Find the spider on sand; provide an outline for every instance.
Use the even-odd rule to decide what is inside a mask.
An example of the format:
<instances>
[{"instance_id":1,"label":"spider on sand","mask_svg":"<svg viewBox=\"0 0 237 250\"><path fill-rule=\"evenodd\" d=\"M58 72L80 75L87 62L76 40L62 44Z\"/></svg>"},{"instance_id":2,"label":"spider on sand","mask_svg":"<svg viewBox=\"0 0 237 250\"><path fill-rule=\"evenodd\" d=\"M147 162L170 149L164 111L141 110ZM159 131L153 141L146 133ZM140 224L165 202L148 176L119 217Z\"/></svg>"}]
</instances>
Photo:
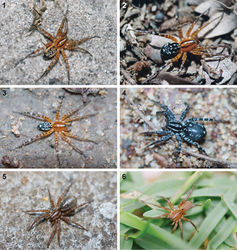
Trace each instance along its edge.
<instances>
[{"instance_id":1,"label":"spider on sand","mask_svg":"<svg viewBox=\"0 0 237 250\"><path fill-rule=\"evenodd\" d=\"M226 122L222 120L218 120L214 118L190 118L184 121L185 118L191 106L187 105L185 110L182 113L178 121L175 116L171 110L167 106L156 101L152 101L162 107L162 109L159 113L163 114L166 118L167 123L164 129L159 131L157 130L140 133L148 136L157 135L162 137L150 143L146 147L154 146L159 145L171 139L174 134L178 143L178 149L175 155L178 157L181 151L181 146L182 142L181 138L186 142L197 147L199 151L200 151L207 155L206 151L197 143L203 141L206 135L206 130L204 125L198 123L198 121L215 122Z\"/></svg>"},{"instance_id":2,"label":"spider on sand","mask_svg":"<svg viewBox=\"0 0 237 250\"><path fill-rule=\"evenodd\" d=\"M38 124L37 129L44 132L42 133L37 135L21 144L20 146L16 147L16 149L21 148L24 146L31 144L34 142L49 136L54 133L55 139L55 147L58 160L59 160L59 155L58 157L59 152L58 148L59 134L63 140L68 144L78 153L82 155L86 159L88 158L85 153L73 144L68 138L71 138L80 141L89 142L97 144L95 141L71 134L70 129L69 131L68 126L71 126L72 122L77 121L79 121L97 115L97 113L89 114L81 116L77 116L72 118L69 118L80 110L80 108L78 108L70 112L69 112L60 118L60 110L64 97L65 96L63 96L60 102L56 111L56 116L55 121L52 120L48 117L47 116L36 113L30 112L14 112L37 120L43 121L42 122Z\"/></svg>"},{"instance_id":3,"label":"spider on sand","mask_svg":"<svg viewBox=\"0 0 237 250\"><path fill-rule=\"evenodd\" d=\"M178 24L177 28L178 32L178 38L172 35L168 34L159 33L158 35L172 40L172 42L165 43L161 48L160 53L163 61L168 60L165 64L158 69L156 73L147 79L144 83L148 83L149 81L153 79L164 69L168 66L173 64L181 59L182 61L181 65L178 72L181 72L187 59L187 54L189 53L197 56L206 57L211 57L218 56L218 60L222 60L228 56L222 54L223 50L219 53L213 54L211 50L218 47L229 48L227 45L222 45L220 44L216 46L212 45L205 45L201 44L198 38L199 32L219 18L219 16L208 22L203 25L197 29L193 30L195 25L196 25L202 15L203 15L207 12L204 12L191 24L184 36L183 31L177 15L176 17Z\"/></svg>"},{"instance_id":4,"label":"spider on sand","mask_svg":"<svg viewBox=\"0 0 237 250\"><path fill-rule=\"evenodd\" d=\"M68 78L68 84L70 84L70 75L68 59L65 50L74 51L79 51L83 53L86 53L92 56L90 52L85 49L76 46L94 38L99 38L99 36L93 36L84 38L80 40L72 40L67 38L68 26L68 22L66 17L64 17L62 21L59 29L57 33L55 38L49 33L40 27L38 27L38 29L44 37L45 37L51 41L49 42L42 47L34 51L21 60L20 62L29 57L33 55L37 56L38 55L44 50L44 52L43 59L48 60L53 59L52 61L44 72L41 76L36 82L37 82L43 77L48 74L50 70L58 61L61 53L64 59L66 66ZM65 24L65 29L63 30L64 26Z\"/></svg>"},{"instance_id":5,"label":"spider on sand","mask_svg":"<svg viewBox=\"0 0 237 250\"><path fill-rule=\"evenodd\" d=\"M88 231L88 230L78 223L71 220L67 217L74 215L76 210L89 203L88 202L84 203L81 204L77 206L77 200L74 196L69 196L65 197L65 196L69 191L70 188L72 184L70 184L64 191L59 198L55 207L55 204L51 196L49 189L48 190L49 202L50 200L51 207L50 209L38 210L29 210L24 212L31 214L29 215L39 215L33 222L31 225L28 229L29 232L34 226L35 226L44 221L50 221L52 228L53 226L53 230L51 234L47 243L47 248L48 248L50 244L56 233L57 231L58 241L59 248L60 246L61 220L68 224L78 228L81 229Z\"/></svg>"}]
</instances>

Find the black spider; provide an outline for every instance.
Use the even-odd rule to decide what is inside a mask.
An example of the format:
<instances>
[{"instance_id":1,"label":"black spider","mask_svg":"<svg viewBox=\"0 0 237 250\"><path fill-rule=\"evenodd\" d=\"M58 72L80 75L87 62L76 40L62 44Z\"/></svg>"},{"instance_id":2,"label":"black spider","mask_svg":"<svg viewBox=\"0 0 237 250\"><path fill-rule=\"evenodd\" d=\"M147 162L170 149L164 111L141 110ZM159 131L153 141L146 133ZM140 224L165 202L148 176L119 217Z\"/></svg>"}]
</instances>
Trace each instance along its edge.
<instances>
[{"instance_id":1,"label":"black spider","mask_svg":"<svg viewBox=\"0 0 237 250\"><path fill-rule=\"evenodd\" d=\"M146 146L146 148L155 145L159 145L170 139L174 134L178 142L178 146L177 157L180 153L181 149L181 137L185 141L197 147L201 151L206 154L207 154L205 150L197 143L203 140L206 135L206 131L205 126L201 124L196 121L208 121L221 122L223 121L210 118L191 118L185 121L183 121L186 115L190 108L189 104L181 115L178 121L171 110L166 106L159 102L153 101L157 104L161 106L163 110L156 113L163 113L166 118L167 123L164 129L160 131L154 130L156 131L143 132L142 134L149 136L156 134L163 137L159 139L152 142Z\"/></svg>"}]
</instances>

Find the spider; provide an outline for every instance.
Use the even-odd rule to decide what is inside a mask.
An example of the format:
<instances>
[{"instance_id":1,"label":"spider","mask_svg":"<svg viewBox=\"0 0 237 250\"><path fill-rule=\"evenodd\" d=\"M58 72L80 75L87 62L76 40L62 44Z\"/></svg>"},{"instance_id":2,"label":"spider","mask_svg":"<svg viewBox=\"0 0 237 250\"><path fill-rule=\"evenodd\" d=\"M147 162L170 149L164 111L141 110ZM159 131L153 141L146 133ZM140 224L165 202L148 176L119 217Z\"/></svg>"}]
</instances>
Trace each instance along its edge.
<instances>
[{"instance_id":1,"label":"spider","mask_svg":"<svg viewBox=\"0 0 237 250\"><path fill-rule=\"evenodd\" d=\"M16 149L20 148L27 145L31 144L34 142L49 136L54 133L55 137L55 147L57 156L58 158L58 141L59 135L60 135L62 139L72 147L75 151L83 156L87 159L87 157L83 152L83 151L76 147L68 138L71 138L80 141L89 142L97 144L95 141L71 134L69 129L67 128L75 121L79 121L97 115L97 113L85 115L83 116L77 116L73 118L69 118L80 110L80 108L78 108L70 112L69 112L60 118L60 110L64 97L65 96L63 96L60 102L56 111L56 116L55 121L53 121L48 117L47 116L36 113L30 112L15 112L22 115L38 120L42 121L42 122L38 124L37 129L44 132L40 134L39 134L28 140L22 143L20 146L16 147Z\"/></svg>"},{"instance_id":2,"label":"spider","mask_svg":"<svg viewBox=\"0 0 237 250\"><path fill-rule=\"evenodd\" d=\"M65 197L65 196L68 192L72 184L70 184L64 191L59 198L56 204L56 206L51 196L49 189L48 190L49 202L50 200L51 207L50 209L34 210L23 211L30 214L31 215L39 215L33 222L29 228L28 227L28 231L29 231L35 226L44 221L50 221L52 228L53 226L53 230L51 234L47 243L47 248L48 248L56 233L57 231L58 242L59 248L60 246L61 221L63 221L68 224L84 230L89 231L88 230L78 223L73 221L68 218L67 217L75 214L75 210L89 203L86 202L81 204L77 206L77 200L74 196L69 196Z\"/></svg>"},{"instance_id":3,"label":"spider","mask_svg":"<svg viewBox=\"0 0 237 250\"><path fill-rule=\"evenodd\" d=\"M167 106L155 101L153 102L160 105L163 110L158 112L164 114L167 122L165 127L163 130L159 131L156 130L154 131L143 132L142 134L149 136L153 135L157 135L162 136L161 138L152 142L146 146L146 148L155 145L159 145L172 138L173 135L175 135L178 142L178 150L176 153L178 158L181 150L181 142L182 144L181 138L186 142L195 146L201 151L205 154L207 154L206 151L197 143L204 139L206 135L206 131L205 126L201 124L196 121L204 121L223 122L225 121L219 120L209 118L190 118L184 122L186 115L190 108L188 104L185 109L182 113L178 121L170 110Z\"/></svg>"},{"instance_id":4,"label":"spider","mask_svg":"<svg viewBox=\"0 0 237 250\"><path fill-rule=\"evenodd\" d=\"M184 217L186 215L186 211L187 211L196 206L198 206L189 201L188 200L188 199L193 191L193 187L188 193L186 198L180 202L177 209L176 210L174 206L171 202L171 201L166 198L162 196L158 196L167 201L167 202L170 208L160 206L156 204L151 204L154 205L167 211L167 213L161 215L155 218L160 218L165 217L171 220L172 222L173 229L172 232L175 232L179 224L180 229L181 233L181 238L183 238L183 231L182 220L190 222L195 229L197 231L198 231L194 223L189 219Z\"/></svg>"},{"instance_id":5,"label":"spider","mask_svg":"<svg viewBox=\"0 0 237 250\"><path fill-rule=\"evenodd\" d=\"M206 13L203 13L194 21L188 29L185 36L180 25L177 15L176 18L178 20L178 24L177 28L178 30L179 40L174 36L167 34L159 33L158 35L169 39L173 41L167 43L162 46L160 51L161 57L163 61L168 60L165 64L159 68L157 72L147 80L145 82L149 81L156 77L159 73L169 65L173 64L181 59L182 61L181 66L179 72L182 70L185 63L187 59L187 53L189 53L203 57L206 56L211 57L215 56L209 50L218 47L213 45L208 46L202 45L199 41L197 35L202 30L214 21L220 17L218 17L208 22L197 29L197 30L193 31L194 26L199 20L201 16ZM223 60L226 56L218 52L219 60ZM217 46L225 48L228 46L222 45Z\"/></svg>"},{"instance_id":6,"label":"spider","mask_svg":"<svg viewBox=\"0 0 237 250\"><path fill-rule=\"evenodd\" d=\"M74 51L79 51L85 53L86 53L92 56L90 52L85 49L76 46L94 38L100 38L97 36L93 36L84 38L80 40L75 40L67 39L68 23L67 19L65 16L62 21L59 29L57 33L55 38L49 33L40 27L38 27L38 29L42 34L44 36L51 41L49 42L42 47L34 51L25 57L23 60L26 58L36 54L39 55L44 49L44 52L43 59L48 60L53 59L52 61L44 72L41 76L36 82L37 82L43 77L48 74L50 70L58 61L61 53L64 59L66 66L68 78L68 84L70 84L70 75L68 59L65 50ZM65 29L63 32L64 23L65 25ZM36 53L41 52L38 54Z\"/></svg>"}]
</instances>

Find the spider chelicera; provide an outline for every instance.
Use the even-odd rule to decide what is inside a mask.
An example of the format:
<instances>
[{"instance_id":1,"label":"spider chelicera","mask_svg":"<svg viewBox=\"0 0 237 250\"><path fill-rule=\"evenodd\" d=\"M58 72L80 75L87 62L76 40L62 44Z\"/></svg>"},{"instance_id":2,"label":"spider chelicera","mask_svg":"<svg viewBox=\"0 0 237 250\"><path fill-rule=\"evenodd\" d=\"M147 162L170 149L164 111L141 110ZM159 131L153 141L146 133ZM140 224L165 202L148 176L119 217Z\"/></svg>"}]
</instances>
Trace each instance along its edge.
<instances>
[{"instance_id":1,"label":"spider chelicera","mask_svg":"<svg viewBox=\"0 0 237 250\"><path fill-rule=\"evenodd\" d=\"M201 151L205 154L207 154L205 150L197 143L200 142L204 139L206 135L206 131L205 126L201 124L196 121L206 121L219 122L223 122L222 120L218 120L211 118L190 118L184 122L186 115L190 108L189 104L181 115L178 121L172 111L166 106L156 101L152 101L160 106L164 110L157 112L165 115L167 123L164 130L158 131L157 130L153 131L143 132L142 134L149 136L155 135L162 136L161 138L152 142L145 147L147 148L151 146L159 145L163 143L172 138L173 135L175 135L178 142L178 146L177 157L180 153L181 149L181 142L182 144L181 138L186 142L195 146Z\"/></svg>"},{"instance_id":2,"label":"spider chelicera","mask_svg":"<svg viewBox=\"0 0 237 250\"><path fill-rule=\"evenodd\" d=\"M170 208L164 207L155 204L151 204L153 205L163 209L167 211L167 213L161 215L155 218L160 218L164 217L170 219L172 222L173 229L172 232L174 232L177 228L179 223L179 225L181 233L181 238L183 238L183 231L182 220L190 222L197 232L197 229L194 223L189 219L184 217L185 216L187 211L196 206L198 206L189 201L188 200L188 199L193 191L193 187L188 193L186 198L179 203L178 208L175 209L174 205L171 202L171 201L166 198L162 196L159 196L167 202Z\"/></svg>"},{"instance_id":3,"label":"spider chelicera","mask_svg":"<svg viewBox=\"0 0 237 250\"><path fill-rule=\"evenodd\" d=\"M77 200L74 196L69 196L65 197L65 196L68 192L72 184L70 184L64 191L59 198L56 204L56 206L51 196L49 189L48 190L49 202L50 200L51 207L50 209L38 210L29 210L24 212L31 214L29 215L39 215L33 222L29 228L28 227L28 231L29 231L35 226L44 221L50 221L52 228L53 226L53 230L51 234L47 243L48 248L50 244L56 233L57 231L58 242L59 248L60 246L61 221L63 221L68 224L76 227L80 229L86 230L88 230L78 223L71 220L67 217L74 215L76 210L81 207L87 204L87 202L81 204L77 206Z\"/></svg>"},{"instance_id":4,"label":"spider chelicera","mask_svg":"<svg viewBox=\"0 0 237 250\"><path fill-rule=\"evenodd\" d=\"M57 33L55 38L49 33L40 27L38 27L38 29L46 38L50 40L47 44L26 56L23 60L26 58L36 54L43 51L44 49L44 53L43 58L46 60L54 59L52 61L44 72L41 76L36 82L37 82L43 77L48 74L50 70L58 61L61 53L64 59L66 65L68 78L68 85L70 82L70 75L68 59L65 50L74 51L79 51L85 53L86 53L92 56L90 52L85 49L76 46L94 38L100 38L97 36L87 37L80 40L72 40L67 38L68 26L68 22L66 17L64 17L62 21L59 29ZM65 25L65 29L63 32L64 23Z\"/></svg>"},{"instance_id":5,"label":"spider chelicera","mask_svg":"<svg viewBox=\"0 0 237 250\"><path fill-rule=\"evenodd\" d=\"M89 142L97 144L95 141L71 134L69 129L67 128L75 121L79 121L97 115L97 113L85 115L83 116L78 116L71 118L69 118L80 110L80 108L78 108L70 112L69 112L60 118L60 110L64 97L65 96L63 96L60 102L56 111L56 117L55 121L53 121L48 117L47 116L36 113L28 112L15 112L22 115L38 120L42 121L42 122L38 124L37 129L44 132L42 133L37 135L29 140L26 141L16 148L17 149L49 136L54 133L55 137L55 146L57 157L59 152L58 148L58 144L59 136L60 135L63 140L68 144L78 153L82 155L87 159L87 157L85 153L73 144L72 143L68 138L71 138L80 141Z\"/></svg>"}]
</instances>

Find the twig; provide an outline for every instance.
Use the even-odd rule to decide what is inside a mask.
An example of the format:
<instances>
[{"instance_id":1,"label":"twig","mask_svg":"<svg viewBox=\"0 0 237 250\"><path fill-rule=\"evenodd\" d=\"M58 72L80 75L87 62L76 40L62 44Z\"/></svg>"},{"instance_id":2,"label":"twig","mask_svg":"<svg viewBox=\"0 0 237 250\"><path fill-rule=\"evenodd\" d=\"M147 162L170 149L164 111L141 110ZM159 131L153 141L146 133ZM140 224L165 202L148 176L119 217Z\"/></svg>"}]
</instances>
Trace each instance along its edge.
<instances>
[{"instance_id":1,"label":"twig","mask_svg":"<svg viewBox=\"0 0 237 250\"><path fill-rule=\"evenodd\" d=\"M121 67L121 72L122 74L131 85L136 85L136 83L131 77L128 73L127 71L122 68Z\"/></svg>"}]
</instances>

